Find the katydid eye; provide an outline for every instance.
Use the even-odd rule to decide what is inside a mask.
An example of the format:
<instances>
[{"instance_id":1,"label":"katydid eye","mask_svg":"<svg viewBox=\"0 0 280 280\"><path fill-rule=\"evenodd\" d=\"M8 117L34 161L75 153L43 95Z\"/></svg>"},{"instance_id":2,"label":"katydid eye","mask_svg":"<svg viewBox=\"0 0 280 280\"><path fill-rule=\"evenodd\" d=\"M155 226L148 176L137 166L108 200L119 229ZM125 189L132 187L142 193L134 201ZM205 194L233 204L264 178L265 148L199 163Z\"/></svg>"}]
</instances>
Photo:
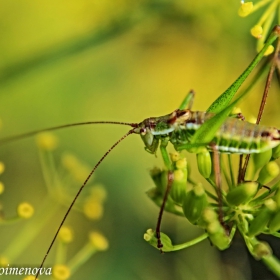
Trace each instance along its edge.
<instances>
[{"instance_id":1,"label":"katydid eye","mask_svg":"<svg viewBox=\"0 0 280 280\"><path fill-rule=\"evenodd\" d=\"M143 135L147 134L146 133L146 128L141 128L140 130L140 134Z\"/></svg>"}]
</instances>

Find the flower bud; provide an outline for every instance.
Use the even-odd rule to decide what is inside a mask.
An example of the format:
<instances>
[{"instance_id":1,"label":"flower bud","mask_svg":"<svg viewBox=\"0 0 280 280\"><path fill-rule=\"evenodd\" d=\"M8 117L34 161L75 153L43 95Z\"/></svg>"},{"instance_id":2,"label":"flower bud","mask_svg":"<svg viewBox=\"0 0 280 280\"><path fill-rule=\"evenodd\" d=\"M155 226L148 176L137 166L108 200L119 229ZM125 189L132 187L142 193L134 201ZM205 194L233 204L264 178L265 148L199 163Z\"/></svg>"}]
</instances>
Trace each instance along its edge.
<instances>
[{"instance_id":1,"label":"flower bud","mask_svg":"<svg viewBox=\"0 0 280 280\"><path fill-rule=\"evenodd\" d=\"M181 204L183 203L186 193L187 177L187 172L186 170L178 169L179 170L175 170L173 174L174 178L170 192L170 195L171 197L176 203Z\"/></svg>"},{"instance_id":2,"label":"flower bud","mask_svg":"<svg viewBox=\"0 0 280 280\"><path fill-rule=\"evenodd\" d=\"M210 151L205 151L207 152L199 153L197 155L197 163L198 169L201 175L205 178L209 178L211 174L212 166L211 156L209 152Z\"/></svg>"},{"instance_id":3,"label":"flower bud","mask_svg":"<svg viewBox=\"0 0 280 280\"><path fill-rule=\"evenodd\" d=\"M272 149L270 149L262 153L258 153L252 154L254 164L254 168L255 172L256 172L270 161L272 154Z\"/></svg>"},{"instance_id":4,"label":"flower bud","mask_svg":"<svg viewBox=\"0 0 280 280\"><path fill-rule=\"evenodd\" d=\"M160 168L155 168L150 171L150 174L156 186L156 189L157 193L164 194L165 191L167 186L167 171L159 169Z\"/></svg>"},{"instance_id":5,"label":"flower bud","mask_svg":"<svg viewBox=\"0 0 280 280\"><path fill-rule=\"evenodd\" d=\"M187 162L186 158L181 158L183 159L178 159L176 162L176 168L179 169L186 169L187 167Z\"/></svg>"},{"instance_id":6,"label":"flower bud","mask_svg":"<svg viewBox=\"0 0 280 280\"><path fill-rule=\"evenodd\" d=\"M182 207L185 215L188 220L193 224L197 224L202 215L202 214L204 210L207 206L208 204L207 197L205 193L204 188L200 185L196 185L193 189L186 194Z\"/></svg>"},{"instance_id":7,"label":"flower bud","mask_svg":"<svg viewBox=\"0 0 280 280\"><path fill-rule=\"evenodd\" d=\"M170 153L170 158L172 162L175 162L179 160L180 158L180 153L176 152L172 153Z\"/></svg>"},{"instance_id":8,"label":"flower bud","mask_svg":"<svg viewBox=\"0 0 280 280\"><path fill-rule=\"evenodd\" d=\"M253 246L253 253L254 257L258 260L262 259L264 257L268 256L272 254L272 251L269 245L265 242L260 242Z\"/></svg>"},{"instance_id":9,"label":"flower bud","mask_svg":"<svg viewBox=\"0 0 280 280\"><path fill-rule=\"evenodd\" d=\"M273 214L276 210L277 209L277 205L276 202L271 199L269 199L265 201L264 206L257 214L257 215L254 219L250 224L248 234L248 236L252 237L257 235L261 233L265 228L270 220Z\"/></svg>"},{"instance_id":10,"label":"flower bud","mask_svg":"<svg viewBox=\"0 0 280 280\"><path fill-rule=\"evenodd\" d=\"M165 234L161 232L160 233L160 239L163 246L161 249L162 250L165 252L169 252L174 250L174 248L171 239ZM157 248L158 242L158 240L155 234L155 231L151 229L148 229L144 235L144 240L145 240L151 245L154 247L159 250L158 246Z\"/></svg>"},{"instance_id":11,"label":"flower bud","mask_svg":"<svg viewBox=\"0 0 280 280\"><path fill-rule=\"evenodd\" d=\"M251 199L255 196L258 190L258 184L255 182L246 182L248 183L244 183L230 190L227 195L226 198L229 204L237 206L245 203Z\"/></svg>"},{"instance_id":12,"label":"flower bud","mask_svg":"<svg viewBox=\"0 0 280 280\"><path fill-rule=\"evenodd\" d=\"M259 174L259 176L257 181L263 185L265 185L277 177L279 173L279 168L278 164L274 161L270 161L272 162L267 163L261 170Z\"/></svg>"},{"instance_id":13,"label":"flower bud","mask_svg":"<svg viewBox=\"0 0 280 280\"><path fill-rule=\"evenodd\" d=\"M275 213L277 210L277 203L271 198L267 199L264 203L265 207L267 207L268 210Z\"/></svg>"},{"instance_id":14,"label":"flower bud","mask_svg":"<svg viewBox=\"0 0 280 280\"><path fill-rule=\"evenodd\" d=\"M202 214L202 217L204 221L208 224L214 221L218 221L218 217L216 212L211 208L208 207L207 209L206 207Z\"/></svg>"},{"instance_id":15,"label":"flower bud","mask_svg":"<svg viewBox=\"0 0 280 280\"><path fill-rule=\"evenodd\" d=\"M245 17L250 14L253 9L253 2L249 2L245 3L241 3L241 5L238 11L238 15L241 17Z\"/></svg>"},{"instance_id":16,"label":"flower bud","mask_svg":"<svg viewBox=\"0 0 280 280\"><path fill-rule=\"evenodd\" d=\"M221 250L224 250L228 248L230 244L230 239L228 235L226 234L225 230L218 220L216 220L211 222L207 225L206 229L209 235L209 238L213 244L214 245Z\"/></svg>"}]
</instances>

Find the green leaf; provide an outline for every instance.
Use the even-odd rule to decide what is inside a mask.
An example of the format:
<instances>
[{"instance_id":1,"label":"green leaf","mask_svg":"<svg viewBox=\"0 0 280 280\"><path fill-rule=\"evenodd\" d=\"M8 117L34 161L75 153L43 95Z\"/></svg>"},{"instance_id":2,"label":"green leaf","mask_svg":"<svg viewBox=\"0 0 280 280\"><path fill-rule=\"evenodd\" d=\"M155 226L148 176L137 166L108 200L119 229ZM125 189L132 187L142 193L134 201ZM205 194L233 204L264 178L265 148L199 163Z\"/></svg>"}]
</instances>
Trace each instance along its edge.
<instances>
[{"instance_id":1,"label":"green leaf","mask_svg":"<svg viewBox=\"0 0 280 280\"><path fill-rule=\"evenodd\" d=\"M231 86L221 95L214 101L208 109L207 112L217 113L224 109L231 101L237 91L248 76L257 65L259 63L267 49L279 36L280 32L280 26L276 26L273 31L272 31L263 48L257 55L250 64L245 70Z\"/></svg>"}]
</instances>

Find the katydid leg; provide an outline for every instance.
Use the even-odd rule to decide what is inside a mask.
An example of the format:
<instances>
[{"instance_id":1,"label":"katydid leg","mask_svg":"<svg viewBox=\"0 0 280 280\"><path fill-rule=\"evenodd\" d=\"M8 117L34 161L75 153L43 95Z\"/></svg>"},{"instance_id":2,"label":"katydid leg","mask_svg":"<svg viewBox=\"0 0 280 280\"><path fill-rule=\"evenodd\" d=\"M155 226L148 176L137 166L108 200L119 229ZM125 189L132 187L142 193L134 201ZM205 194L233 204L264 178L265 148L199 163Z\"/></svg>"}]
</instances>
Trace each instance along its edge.
<instances>
[{"instance_id":1,"label":"katydid leg","mask_svg":"<svg viewBox=\"0 0 280 280\"><path fill-rule=\"evenodd\" d=\"M189 93L188 93L179 107L180 110L187 109L191 110L194 100L195 92L192 90L190 90Z\"/></svg>"},{"instance_id":2,"label":"katydid leg","mask_svg":"<svg viewBox=\"0 0 280 280\"><path fill-rule=\"evenodd\" d=\"M173 175L172 164L168 155L168 153L166 149L168 142L166 141L162 141L160 147L160 149L162 156L165 165L168 170L167 177L167 184L166 189L164 194L163 199L158 217L156 228L156 235L158 242L157 247L161 250L159 251L164 252L160 249L164 246L163 245L161 242L160 235L160 230L162 218L166 202L168 198L169 193L171 189L173 181Z\"/></svg>"}]
</instances>

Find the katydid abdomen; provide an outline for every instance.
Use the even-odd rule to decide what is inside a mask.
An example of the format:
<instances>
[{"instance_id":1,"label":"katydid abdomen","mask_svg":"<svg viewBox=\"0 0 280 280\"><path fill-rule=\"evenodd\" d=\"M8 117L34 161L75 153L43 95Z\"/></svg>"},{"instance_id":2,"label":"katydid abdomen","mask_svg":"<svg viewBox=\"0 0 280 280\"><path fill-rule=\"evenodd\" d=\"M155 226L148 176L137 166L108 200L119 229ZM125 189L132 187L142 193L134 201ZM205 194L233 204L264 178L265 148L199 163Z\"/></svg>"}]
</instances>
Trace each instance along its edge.
<instances>
[{"instance_id":1,"label":"katydid abdomen","mask_svg":"<svg viewBox=\"0 0 280 280\"><path fill-rule=\"evenodd\" d=\"M280 132L276 128L259 125L254 124L246 121L242 121L235 118L231 118L229 117L217 132L213 142L217 144L217 149L221 152L228 153L247 154L256 153L260 153L272 148L280 144Z\"/></svg>"}]
</instances>

